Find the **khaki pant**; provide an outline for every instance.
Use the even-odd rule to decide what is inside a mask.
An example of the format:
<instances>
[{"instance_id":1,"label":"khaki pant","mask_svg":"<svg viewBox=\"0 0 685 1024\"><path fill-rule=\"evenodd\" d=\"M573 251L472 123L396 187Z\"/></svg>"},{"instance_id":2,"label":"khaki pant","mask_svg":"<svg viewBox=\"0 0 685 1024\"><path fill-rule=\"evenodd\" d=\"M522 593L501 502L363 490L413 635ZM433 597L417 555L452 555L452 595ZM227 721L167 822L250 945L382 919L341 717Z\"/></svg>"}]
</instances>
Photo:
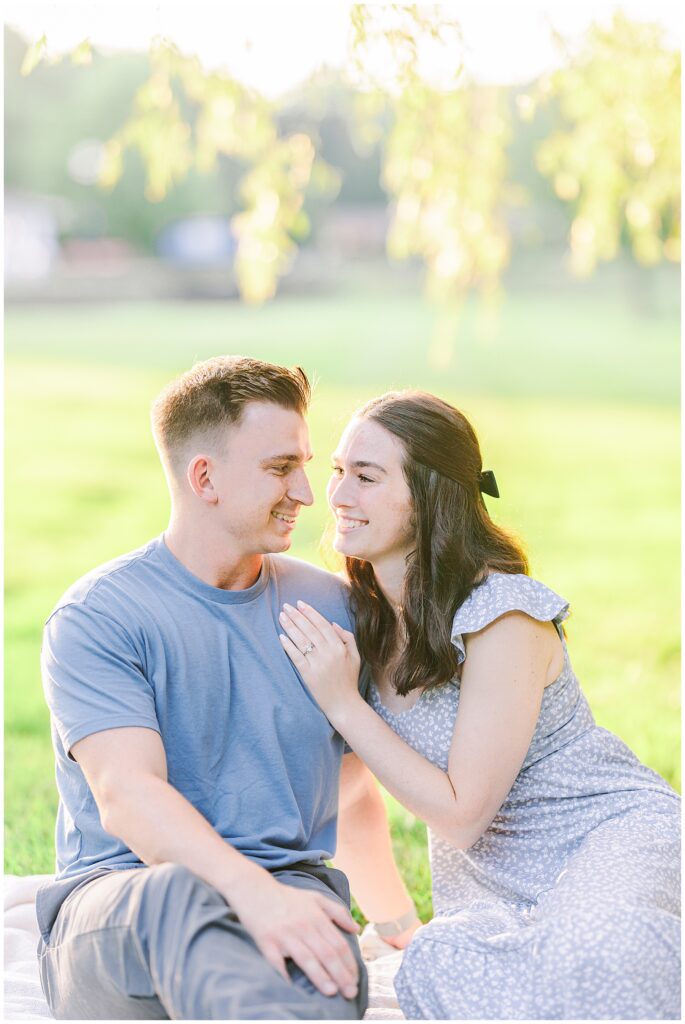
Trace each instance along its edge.
<instances>
[{"instance_id":1,"label":"khaki pant","mask_svg":"<svg viewBox=\"0 0 685 1024\"><path fill-rule=\"evenodd\" d=\"M292 961L287 961L291 982L287 982L263 957L252 938L216 890L182 866L166 863L159 866L109 871L75 890L63 903L46 942L41 938L38 950L42 987L53 1015L59 1019L177 1019L186 1020L269 1019L361 1019L367 1005L367 978L355 936L345 933L359 964L359 995L353 1000L322 995ZM282 883L319 892L349 907L349 891L345 876L335 869L298 864L273 874Z\"/></svg>"}]
</instances>

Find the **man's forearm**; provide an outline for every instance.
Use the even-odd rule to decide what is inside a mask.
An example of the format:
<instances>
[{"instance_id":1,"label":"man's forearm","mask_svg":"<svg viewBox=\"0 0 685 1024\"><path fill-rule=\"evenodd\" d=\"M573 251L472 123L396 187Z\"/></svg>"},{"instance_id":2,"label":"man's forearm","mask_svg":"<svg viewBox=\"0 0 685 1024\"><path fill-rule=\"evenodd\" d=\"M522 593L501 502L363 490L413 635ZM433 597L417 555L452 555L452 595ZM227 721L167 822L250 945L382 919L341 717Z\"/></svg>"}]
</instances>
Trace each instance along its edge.
<instances>
[{"instance_id":1,"label":"man's forearm","mask_svg":"<svg viewBox=\"0 0 685 1024\"><path fill-rule=\"evenodd\" d=\"M167 862L177 863L188 868L219 891L227 902L235 907L247 890L261 881L268 883L271 879L268 872L237 851L219 835L204 817L171 785L155 774L143 774L130 781L125 792L119 792L107 801L107 811L103 818L103 828L123 841L145 864L152 865Z\"/></svg>"},{"instance_id":2,"label":"man's forearm","mask_svg":"<svg viewBox=\"0 0 685 1024\"><path fill-rule=\"evenodd\" d=\"M97 804L104 829L119 838L148 866L170 862L187 868L220 893L252 937L264 958L287 980L287 960L291 958L321 992L330 996L340 991L349 999L357 994L358 972L356 961L341 931L354 932L358 930L348 910L335 899L317 891L308 892L288 886L232 847L186 799L167 782L166 758L159 734L151 729L133 727L102 731L88 736L73 745L73 757L80 763Z\"/></svg>"}]
</instances>

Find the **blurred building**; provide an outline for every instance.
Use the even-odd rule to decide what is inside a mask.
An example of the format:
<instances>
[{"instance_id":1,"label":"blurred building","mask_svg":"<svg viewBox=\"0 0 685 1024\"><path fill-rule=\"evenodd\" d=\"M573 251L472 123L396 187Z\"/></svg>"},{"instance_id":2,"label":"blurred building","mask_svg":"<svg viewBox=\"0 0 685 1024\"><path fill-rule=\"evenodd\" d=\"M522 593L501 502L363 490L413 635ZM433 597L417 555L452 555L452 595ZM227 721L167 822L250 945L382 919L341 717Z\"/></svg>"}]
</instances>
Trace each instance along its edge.
<instances>
[{"instance_id":1,"label":"blurred building","mask_svg":"<svg viewBox=\"0 0 685 1024\"><path fill-rule=\"evenodd\" d=\"M155 250L158 256L173 266L187 268L231 266L235 255L237 243L227 218L219 216L205 216L200 215L182 218L171 223L161 230L156 239Z\"/></svg>"},{"instance_id":2,"label":"blurred building","mask_svg":"<svg viewBox=\"0 0 685 1024\"><path fill-rule=\"evenodd\" d=\"M317 246L324 252L332 252L344 258L354 258L385 257L385 244L389 220L389 211L386 205L366 203L352 204L338 204L330 206L322 217L317 234Z\"/></svg>"},{"instance_id":3,"label":"blurred building","mask_svg":"<svg viewBox=\"0 0 685 1024\"><path fill-rule=\"evenodd\" d=\"M4 202L5 278L6 283L21 282L29 284L45 280L50 274L59 255L57 201L37 196L24 196L16 192L7 191Z\"/></svg>"}]
</instances>

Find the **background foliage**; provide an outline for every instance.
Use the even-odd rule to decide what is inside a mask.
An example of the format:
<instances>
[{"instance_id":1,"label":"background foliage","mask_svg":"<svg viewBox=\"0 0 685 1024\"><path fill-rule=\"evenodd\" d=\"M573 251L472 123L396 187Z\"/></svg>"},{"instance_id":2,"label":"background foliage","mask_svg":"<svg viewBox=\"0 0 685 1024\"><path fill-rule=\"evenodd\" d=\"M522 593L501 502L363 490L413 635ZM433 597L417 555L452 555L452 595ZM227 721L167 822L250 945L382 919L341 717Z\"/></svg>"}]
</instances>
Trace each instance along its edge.
<instances>
[{"instance_id":1,"label":"background foliage","mask_svg":"<svg viewBox=\"0 0 685 1024\"><path fill-rule=\"evenodd\" d=\"M387 253L397 260L418 256L425 266L427 295L453 307L474 288L491 297L510 258L511 236L505 211L528 198L508 177L507 148L514 130L506 89L480 86L462 76L460 25L439 5L358 5L350 6L353 31L352 58L358 79L343 78L354 111L357 139L380 145L381 181L392 207ZM534 164L552 178L557 196L570 207L571 268L580 275L590 273L598 261L615 259L623 243L643 265L680 259L680 157L679 134L680 53L664 45L662 29L616 15L610 28L590 27L579 53L569 53L561 69L514 93L519 117L531 122L541 101L553 106L554 129L535 147ZM151 46L147 78L137 88L128 117L105 141L99 186L112 190L124 176L126 153L137 153L144 169L146 198L156 204L192 175L217 174L220 155L233 167L248 168L233 181L233 229L238 240L236 276L243 299L258 303L274 296L279 278L288 270L296 244L311 231L305 200L308 192L336 194L340 177L319 153L319 133L307 129L312 110L305 91L278 108L225 73L205 71L196 57L183 54L175 44L162 39ZM43 36L22 58L21 74L31 74L50 52ZM86 41L72 53L72 73L91 76L92 54ZM430 59L447 55L449 72L432 81ZM380 50L386 56L382 81L372 72ZM45 83L57 69L42 67Z\"/></svg>"}]
</instances>

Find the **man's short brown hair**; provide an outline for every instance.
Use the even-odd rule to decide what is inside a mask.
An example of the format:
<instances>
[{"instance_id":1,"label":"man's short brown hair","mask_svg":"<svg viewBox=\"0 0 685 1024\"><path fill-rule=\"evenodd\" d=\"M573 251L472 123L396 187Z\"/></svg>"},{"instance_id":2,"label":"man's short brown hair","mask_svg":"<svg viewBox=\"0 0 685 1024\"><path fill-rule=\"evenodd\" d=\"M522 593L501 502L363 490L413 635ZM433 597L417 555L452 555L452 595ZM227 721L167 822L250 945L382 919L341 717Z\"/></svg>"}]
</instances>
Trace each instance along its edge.
<instances>
[{"instance_id":1,"label":"man's short brown hair","mask_svg":"<svg viewBox=\"0 0 685 1024\"><path fill-rule=\"evenodd\" d=\"M299 367L289 368L242 356L218 356L196 364L188 371L172 381L155 400L152 407L152 424L155 440L163 458L173 466L190 440L197 434L216 434L217 440L226 428L239 422L247 404L251 402L270 402L305 415L311 396L311 387L305 372Z\"/></svg>"}]
</instances>

